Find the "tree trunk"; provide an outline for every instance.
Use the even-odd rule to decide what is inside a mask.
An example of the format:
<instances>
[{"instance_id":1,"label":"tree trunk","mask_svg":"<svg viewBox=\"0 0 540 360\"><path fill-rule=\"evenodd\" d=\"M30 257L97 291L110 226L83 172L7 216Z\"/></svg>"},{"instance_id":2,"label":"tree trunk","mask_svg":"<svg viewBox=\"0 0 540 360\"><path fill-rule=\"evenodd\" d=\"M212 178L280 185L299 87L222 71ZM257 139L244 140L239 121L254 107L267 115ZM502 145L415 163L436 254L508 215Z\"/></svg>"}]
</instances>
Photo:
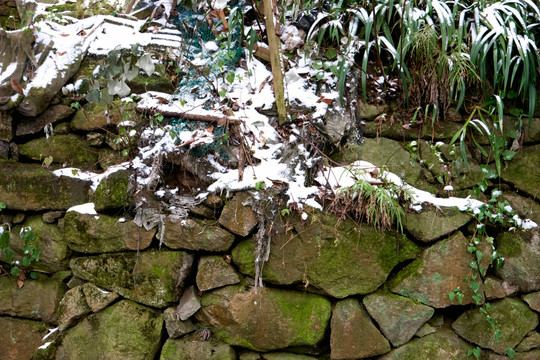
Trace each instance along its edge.
<instances>
[{"instance_id":1,"label":"tree trunk","mask_svg":"<svg viewBox=\"0 0 540 360\"><path fill-rule=\"evenodd\" d=\"M288 101L285 95L283 76L283 63L281 55L281 45L279 37L276 35L275 26L275 22L273 10L272 0L264 0L264 10L266 29L270 51L270 61L272 70L274 91L278 115L279 123L281 125L289 121L288 112Z\"/></svg>"}]
</instances>

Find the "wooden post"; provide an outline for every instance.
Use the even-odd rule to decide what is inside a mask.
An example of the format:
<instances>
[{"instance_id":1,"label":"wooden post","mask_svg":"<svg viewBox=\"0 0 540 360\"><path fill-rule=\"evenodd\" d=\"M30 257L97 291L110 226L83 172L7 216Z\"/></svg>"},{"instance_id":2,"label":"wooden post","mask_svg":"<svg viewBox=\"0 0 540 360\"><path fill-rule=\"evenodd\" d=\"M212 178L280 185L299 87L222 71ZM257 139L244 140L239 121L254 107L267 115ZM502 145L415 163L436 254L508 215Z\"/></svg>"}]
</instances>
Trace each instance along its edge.
<instances>
[{"instance_id":1,"label":"wooden post","mask_svg":"<svg viewBox=\"0 0 540 360\"><path fill-rule=\"evenodd\" d=\"M275 23L273 9L272 0L264 0L264 11L266 30L270 51L270 60L273 77L273 84L279 123L281 125L289 121L288 112L288 99L285 98L283 75L283 63L281 55L281 45L280 40L276 34Z\"/></svg>"}]
</instances>

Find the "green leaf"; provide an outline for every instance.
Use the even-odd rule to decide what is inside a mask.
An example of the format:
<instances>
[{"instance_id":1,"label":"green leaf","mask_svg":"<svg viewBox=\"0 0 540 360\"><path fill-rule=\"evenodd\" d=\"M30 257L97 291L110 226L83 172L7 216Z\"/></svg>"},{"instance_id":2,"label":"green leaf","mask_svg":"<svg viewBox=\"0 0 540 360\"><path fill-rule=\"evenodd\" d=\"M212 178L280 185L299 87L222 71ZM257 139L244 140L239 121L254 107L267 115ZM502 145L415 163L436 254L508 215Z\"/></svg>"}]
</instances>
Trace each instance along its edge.
<instances>
[{"instance_id":1,"label":"green leaf","mask_svg":"<svg viewBox=\"0 0 540 360\"><path fill-rule=\"evenodd\" d=\"M88 102L92 103L96 103L100 101L101 100L100 91L97 89L93 89L89 91L86 98Z\"/></svg>"},{"instance_id":2,"label":"green leaf","mask_svg":"<svg viewBox=\"0 0 540 360\"><path fill-rule=\"evenodd\" d=\"M477 261L480 262L482 259L484 254L480 251L476 251L475 255L476 254Z\"/></svg>"},{"instance_id":3,"label":"green leaf","mask_svg":"<svg viewBox=\"0 0 540 360\"><path fill-rule=\"evenodd\" d=\"M18 277L20 273L20 268L16 266L13 266L11 270L11 275L14 277Z\"/></svg>"},{"instance_id":4,"label":"green leaf","mask_svg":"<svg viewBox=\"0 0 540 360\"><path fill-rule=\"evenodd\" d=\"M319 70L322 69L323 66L321 61L315 61L312 66L315 70Z\"/></svg>"},{"instance_id":5,"label":"green leaf","mask_svg":"<svg viewBox=\"0 0 540 360\"><path fill-rule=\"evenodd\" d=\"M23 233L22 237L25 242L28 243L33 242L36 238L36 237L35 233L31 230L25 230Z\"/></svg>"},{"instance_id":6,"label":"green leaf","mask_svg":"<svg viewBox=\"0 0 540 360\"><path fill-rule=\"evenodd\" d=\"M452 292L448 294L449 300L452 301L453 301L456 295L454 295L456 294Z\"/></svg>"},{"instance_id":7,"label":"green leaf","mask_svg":"<svg viewBox=\"0 0 540 360\"><path fill-rule=\"evenodd\" d=\"M502 156L505 161L509 161L513 159L516 154L514 151L510 150L505 150L502 154Z\"/></svg>"},{"instance_id":8,"label":"green leaf","mask_svg":"<svg viewBox=\"0 0 540 360\"><path fill-rule=\"evenodd\" d=\"M476 359L480 359L481 351L480 347L474 347L476 348L472 349L472 353L475 357Z\"/></svg>"},{"instance_id":9,"label":"green leaf","mask_svg":"<svg viewBox=\"0 0 540 360\"><path fill-rule=\"evenodd\" d=\"M31 263L31 261L30 257L26 256L25 255L22 259L22 264L24 267L28 267Z\"/></svg>"},{"instance_id":10,"label":"green leaf","mask_svg":"<svg viewBox=\"0 0 540 360\"><path fill-rule=\"evenodd\" d=\"M31 273L30 271L30 278L36 280L38 278L37 273L32 271Z\"/></svg>"},{"instance_id":11,"label":"green leaf","mask_svg":"<svg viewBox=\"0 0 540 360\"><path fill-rule=\"evenodd\" d=\"M472 281L469 286L470 286L470 287L475 293L478 292L480 286L479 282L475 281Z\"/></svg>"},{"instance_id":12,"label":"green leaf","mask_svg":"<svg viewBox=\"0 0 540 360\"><path fill-rule=\"evenodd\" d=\"M332 48L330 48L326 51L325 56L326 58L330 60L335 60L333 59L337 58L338 53L336 49Z\"/></svg>"},{"instance_id":13,"label":"green leaf","mask_svg":"<svg viewBox=\"0 0 540 360\"><path fill-rule=\"evenodd\" d=\"M10 234L9 232L4 230L4 231L0 236L0 249L4 249L8 248L10 241Z\"/></svg>"},{"instance_id":14,"label":"green leaf","mask_svg":"<svg viewBox=\"0 0 540 360\"><path fill-rule=\"evenodd\" d=\"M151 76L155 70L155 66L150 55L151 54L146 53L137 61L136 65L142 69L145 72L147 76Z\"/></svg>"},{"instance_id":15,"label":"green leaf","mask_svg":"<svg viewBox=\"0 0 540 360\"><path fill-rule=\"evenodd\" d=\"M495 343L496 341L497 343L502 335L502 331L500 329L496 329L494 336Z\"/></svg>"},{"instance_id":16,"label":"green leaf","mask_svg":"<svg viewBox=\"0 0 540 360\"><path fill-rule=\"evenodd\" d=\"M234 82L235 78L235 74L232 72L228 72L226 76L226 80L231 84Z\"/></svg>"},{"instance_id":17,"label":"green leaf","mask_svg":"<svg viewBox=\"0 0 540 360\"><path fill-rule=\"evenodd\" d=\"M6 259L8 262L12 260L14 255L14 251L10 248L6 248L8 249L5 249L6 257Z\"/></svg>"},{"instance_id":18,"label":"green leaf","mask_svg":"<svg viewBox=\"0 0 540 360\"><path fill-rule=\"evenodd\" d=\"M288 209L282 209L281 211L281 215L284 216L288 215L290 214L290 210Z\"/></svg>"},{"instance_id":19,"label":"green leaf","mask_svg":"<svg viewBox=\"0 0 540 360\"><path fill-rule=\"evenodd\" d=\"M510 348L506 348L505 351L508 357L509 356L510 358L514 358L515 354L515 350L509 347Z\"/></svg>"},{"instance_id":20,"label":"green leaf","mask_svg":"<svg viewBox=\"0 0 540 360\"><path fill-rule=\"evenodd\" d=\"M6 207L5 203L1 202L0 203L0 211L6 208Z\"/></svg>"}]
</instances>

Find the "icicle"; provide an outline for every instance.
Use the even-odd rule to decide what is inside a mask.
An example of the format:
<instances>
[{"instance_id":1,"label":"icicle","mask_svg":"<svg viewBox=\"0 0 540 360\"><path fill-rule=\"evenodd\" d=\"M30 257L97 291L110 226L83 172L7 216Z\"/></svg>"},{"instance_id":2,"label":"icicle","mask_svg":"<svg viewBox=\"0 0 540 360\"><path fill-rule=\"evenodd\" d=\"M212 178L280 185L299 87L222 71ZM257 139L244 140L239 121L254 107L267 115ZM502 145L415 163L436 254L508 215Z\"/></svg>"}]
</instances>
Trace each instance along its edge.
<instances>
[{"instance_id":1,"label":"icicle","mask_svg":"<svg viewBox=\"0 0 540 360\"><path fill-rule=\"evenodd\" d=\"M49 138L49 136L53 136L54 134L54 130L52 124L53 123L48 123L50 124L45 125L44 130L47 141Z\"/></svg>"}]
</instances>

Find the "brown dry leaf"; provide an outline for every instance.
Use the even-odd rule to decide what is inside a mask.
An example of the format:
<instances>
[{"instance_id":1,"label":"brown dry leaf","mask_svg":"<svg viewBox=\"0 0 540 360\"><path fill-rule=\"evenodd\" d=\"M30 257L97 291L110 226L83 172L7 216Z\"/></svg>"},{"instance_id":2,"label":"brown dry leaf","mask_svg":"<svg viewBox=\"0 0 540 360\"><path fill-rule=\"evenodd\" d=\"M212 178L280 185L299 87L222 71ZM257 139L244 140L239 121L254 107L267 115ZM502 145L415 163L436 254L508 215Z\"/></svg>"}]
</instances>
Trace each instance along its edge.
<instances>
[{"instance_id":1,"label":"brown dry leaf","mask_svg":"<svg viewBox=\"0 0 540 360\"><path fill-rule=\"evenodd\" d=\"M62 51L64 52L57 52L57 55L62 56L66 54L66 51Z\"/></svg>"},{"instance_id":2,"label":"brown dry leaf","mask_svg":"<svg viewBox=\"0 0 540 360\"><path fill-rule=\"evenodd\" d=\"M269 81L270 77L269 75L265 80L263 80L259 86L258 90L259 94L262 90L262 89L267 82Z\"/></svg>"},{"instance_id":3,"label":"brown dry leaf","mask_svg":"<svg viewBox=\"0 0 540 360\"><path fill-rule=\"evenodd\" d=\"M217 123L218 128L219 127L223 126L227 123L227 119L224 117L221 118L220 117Z\"/></svg>"},{"instance_id":4,"label":"brown dry leaf","mask_svg":"<svg viewBox=\"0 0 540 360\"><path fill-rule=\"evenodd\" d=\"M59 35L63 36L61 37L66 37L70 36L70 34L64 33L63 33Z\"/></svg>"},{"instance_id":5,"label":"brown dry leaf","mask_svg":"<svg viewBox=\"0 0 540 360\"><path fill-rule=\"evenodd\" d=\"M157 99L160 104L168 104L169 102L170 101L165 98L158 96L154 97Z\"/></svg>"},{"instance_id":6,"label":"brown dry leaf","mask_svg":"<svg viewBox=\"0 0 540 360\"><path fill-rule=\"evenodd\" d=\"M206 128L206 130L207 132L212 133L214 129L214 128L212 125Z\"/></svg>"},{"instance_id":7,"label":"brown dry leaf","mask_svg":"<svg viewBox=\"0 0 540 360\"><path fill-rule=\"evenodd\" d=\"M400 126L403 126L401 127L407 130L410 130L410 124L404 124Z\"/></svg>"},{"instance_id":8,"label":"brown dry leaf","mask_svg":"<svg viewBox=\"0 0 540 360\"><path fill-rule=\"evenodd\" d=\"M317 134L317 130L314 126L310 125L308 125L308 129L309 131L312 135L316 135Z\"/></svg>"},{"instance_id":9,"label":"brown dry leaf","mask_svg":"<svg viewBox=\"0 0 540 360\"><path fill-rule=\"evenodd\" d=\"M223 112L225 114L223 115L230 116L234 116L234 113L232 109L229 108L227 109Z\"/></svg>"},{"instance_id":10,"label":"brown dry leaf","mask_svg":"<svg viewBox=\"0 0 540 360\"><path fill-rule=\"evenodd\" d=\"M77 35L82 36L86 36L87 34L85 30L80 30L77 34Z\"/></svg>"},{"instance_id":11,"label":"brown dry leaf","mask_svg":"<svg viewBox=\"0 0 540 360\"><path fill-rule=\"evenodd\" d=\"M20 271L17 280L17 284L19 289L23 287L24 286L24 282L26 278L24 272L22 271Z\"/></svg>"},{"instance_id":12,"label":"brown dry leaf","mask_svg":"<svg viewBox=\"0 0 540 360\"><path fill-rule=\"evenodd\" d=\"M10 82L12 89L16 92L21 95L24 95L23 89L22 88L18 81L11 79Z\"/></svg>"}]
</instances>

